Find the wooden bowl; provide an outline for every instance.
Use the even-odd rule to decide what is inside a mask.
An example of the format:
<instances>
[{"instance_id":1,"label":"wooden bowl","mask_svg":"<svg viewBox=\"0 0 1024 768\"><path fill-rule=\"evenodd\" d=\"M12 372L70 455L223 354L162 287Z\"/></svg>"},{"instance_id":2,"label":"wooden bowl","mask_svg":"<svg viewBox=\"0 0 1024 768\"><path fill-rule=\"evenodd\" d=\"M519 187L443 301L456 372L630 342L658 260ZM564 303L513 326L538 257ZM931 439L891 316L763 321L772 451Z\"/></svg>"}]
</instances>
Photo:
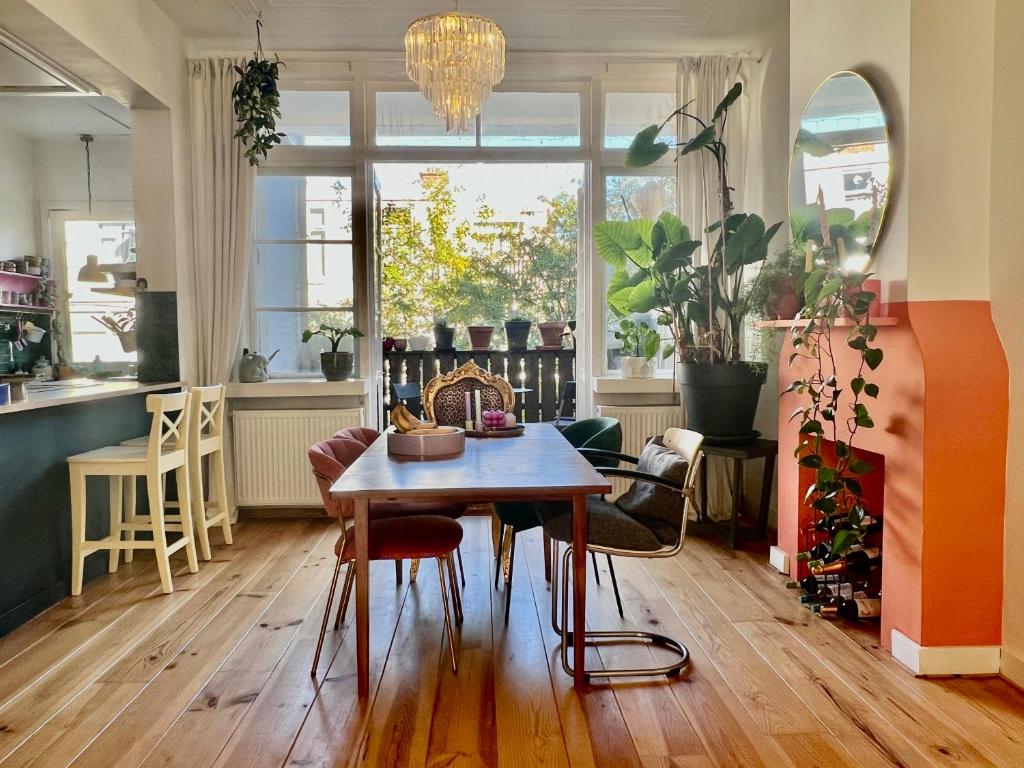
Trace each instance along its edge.
<instances>
[{"instance_id":1,"label":"wooden bowl","mask_svg":"<svg viewBox=\"0 0 1024 768\"><path fill-rule=\"evenodd\" d=\"M425 457L451 455L463 452L465 448L465 430L457 427L455 432L432 435L416 435L399 433L392 427L387 432L387 445L389 454L398 456Z\"/></svg>"}]
</instances>

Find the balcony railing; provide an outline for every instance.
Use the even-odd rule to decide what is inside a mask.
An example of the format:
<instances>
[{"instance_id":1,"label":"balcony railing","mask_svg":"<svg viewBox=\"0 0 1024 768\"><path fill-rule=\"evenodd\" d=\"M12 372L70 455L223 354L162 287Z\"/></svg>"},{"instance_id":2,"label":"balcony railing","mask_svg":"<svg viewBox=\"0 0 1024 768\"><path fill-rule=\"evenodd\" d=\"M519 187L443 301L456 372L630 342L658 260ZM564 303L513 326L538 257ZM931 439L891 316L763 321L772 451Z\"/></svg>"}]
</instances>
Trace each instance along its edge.
<instances>
[{"instance_id":1,"label":"balcony railing","mask_svg":"<svg viewBox=\"0 0 1024 768\"><path fill-rule=\"evenodd\" d=\"M385 408L389 409L395 398L394 384L417 383L420 391L432 377L446 373L471 360L483 369L507 379L515 389L526 389L516 394L517 417L524 422L550 421L555 418L563 381L575 381L575 349L559 350L495 351L483 352L461 351L448 352L426 351L389 352L384 354ZM573 416L573 406L570 402L562 416Z\"/></svg>"}]
</instances>

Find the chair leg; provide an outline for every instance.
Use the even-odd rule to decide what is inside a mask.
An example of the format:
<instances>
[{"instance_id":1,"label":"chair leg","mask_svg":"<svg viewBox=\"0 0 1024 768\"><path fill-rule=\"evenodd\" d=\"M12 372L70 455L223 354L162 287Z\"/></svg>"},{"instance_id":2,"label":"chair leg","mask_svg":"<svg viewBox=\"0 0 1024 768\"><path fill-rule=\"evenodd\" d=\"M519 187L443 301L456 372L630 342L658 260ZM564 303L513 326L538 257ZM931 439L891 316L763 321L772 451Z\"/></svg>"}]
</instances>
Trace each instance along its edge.
<instances>
[{"instance_id":1,"label":"chair leg","mask_svg":"<svg viewBox=\"0 0 1024 768\"><path fill-rule=\"evenodd\" d=\"M449 643L453 673L457 673L457 659L454 636L449 609L449 604L447 588L445 582L445 557L438 557L437 559L439 582L444 613L444 624ZM449 580L454 580L454 575L449 573Z\"/></svg>"},{"instance_id":2,"label":"chair leg","mask_svg":"<svg viewBox=\"0 0 1024 768\"><path fill-rule=\"evenodd\" d=\"M124 493L125 519L126 523L135 523L136 507L136 493L137 477L133 476L122 477L124 485ZM134 556L134 548L126 548L124 555L125 564L133 562ZM135 537L135 530L130 528L124 531L124 536L128 543L134 543Z\"/></svg>"},{"instance_id":3,"label":"chair leg","mask_svg":"<svg viewBox=\"0 0 1024 768\"><path fill-rule=\"evenodd\" d=\"M338 556L329 589L317 645L311 669L311 677L315 678L319 660L321 653L332 604L342 561Z\"/></svg>"},{"instance_id":4,"label":"chair leg","mask_svg":"<svg viewBox=\"0 0 1024 768\"><path fill-rule=\"evenodd\" d=\"M71 506L72 548L71 577L71 595L77 595L81 594L83 582L84 556L81 549L85 539L86 503L86 479L83 471L76 464L71 464L70 471Z\"/></svg>"},{"instance_id":5,"label":"chair leg","mask_svg":"<svg viewBox=\"0 0 1024 768\"><path fill-rule=\"evenodd\" d=\"M222 531L225 544L229 545L233 543L231 524L231 507L228 495L224 459L224 453L223 449L210 454L209 463L211 483L215 485L218 512L223 514L221 522Z\"/></svg>"},{"instance_id":6,"label":"chair leg","mask_svg":"<svg viewBox=\"0 0 1024 768\"><path fill-rule=\"evenodd\" d=\"M120 556L120 544L122 536L122 523L123 507L122 490L123 486L121 477L112 475L109 479L109 502L110 536L112 543L109 553L108 566L108 573L115 573L118 568Z\"/></svg>"},{"instance_id":7,"label":"chair leg","mask_svg":"<svg viewBox=\"0 0 1024 768\"><path fill-rule=\"evenodd\" d=\"M464 614L462 602L461 591L455 573L455 563L453 555L449 552L446 556L447 569L449 577L450 587L450 593L452 598L453 610L456 625L461 626L464 620Z\"/></svg>"},{"instance_id":8,"label":"chair leg","mask_svg":"<svg viewBox=\"0 0 1024 768\"><path fill-rule=\"evenodd\" d=\"M175 477L179 499L179 507L182 530L182 536L186 538L185 549L190 573L198 572L198 560L196 546L196 532L194 524L191 501L189 472L187 465L175 469ZM206 530L204 525L202 530Z\"/></svg>"},{"instance_id":9,"label":"chair leg","mask_svg":"<svg viewBox=\"0 0 1024 768\"><path fill-rule=\"evenodd\" d=\"M599 586L600 584L600 580L599 573L596 556L597 553L591 552L592 561L594 572L595 583Z\"/></svg>"},{"instance_id":10,"label":"chair leg","mask_svg":"<svg viewBox=\"0 0 1024 768\"><path fill-rule=\"evenodd\" d=\"M167 549L166 532L164 518L163 475L147 475L147 485L154 550L162 587L165 593L172 593L173 587L170 563Z\"/></svg>"},{"instance_id":11,"label":"chair leg","mask_svg":"<svg viewBox=\"0 0 1024 768\"><path fill-rule=\"evenodd\" d=\"M403 584L403 569L402 560L397 559L394 561L395 569L396 586Z\"/></svg>"},{"instance_id":12,"label":"chair leg","mask_svg":"<svg viewBox=\"0 0 1024 768\"><path fill-rule=\"evenodd\" d=\"M198 538L199 550L203 560L208 561L212 559L208 530L206 522L207 516L205 497L205 491L202 476L202 466L201 459L190 457L188 475L190 490L193 525ZM184 506L182 510L184 517Z\"/></svg>"},{"instance_id":13,"label":"chair leg","mask_svg":"<svg viewBox=\"0 0 1024 768\"><path fill-rule=\"evenodd\" d=\"M498 535L497 544L494 583L494 589L498 589L499 578L503 568L504 560L503 554L504 552L504 539L506 526L501 525Z\"/></svg>"},{"instance_id":14,"label":"chair leg","mask_svg":"<svg viewBox=\"0 0 1024 768\"><path fill-rule=\"evenodd\" d=\"M333 630L337 631L345 619L349 602L355 574L354 562L350 561L346 569L346 575L336 616Z\"/></svg>"},{"instance_id":15,"label":"chair leg","mask_svg":"<svg viewBox=\"0 0 1024 768\"><path fill-rule=\"evenodd\" d=\"M616 576L610 553L606 555L614 593L620 618L624 618L624 612Z\"/></svg>"},{"instance_id":16,"label":"chair leg","mask_svg":"<svg viewBox=\"0 0 1024 768\"><path fill-rule=\"evenodd\" d=\"M461 552L461 547L456 547L456 554L458 562L462 587L466 587L466 581L463 560Z\"/></svg>"},{"instance_id":17,"label":"chair leg","mask_svg":"<svg viewBox=\"0 0 1024 768\"><path fill-rule=\"evenodd\" d=\"M420 563L420 559L413 559L410 564L409 579L410 584L416 582L418 574Z\"/></svg>"},{"instance_id":18,"label":"chair leg","mask_svg":"<svg viewBox=\"0 0 1024 768\"><path fill-rule=\"evenodd\" d=\"M544 573L546 581L550 583L551 581L551 572L552 543L550 537L544 534L543 538L544 566Z\"/></svg>"},{"instance_id":19,"label":"chair leg","mask_svg":"<svg viewBox=\"0 0 1024 768\"><path fill-rule=\"evenodd\" d=\"M505 624L507 627L509 620L510 612L515 554L516 533L512 528L508 566L505 588Z\"/></svg>"}]
</instances>

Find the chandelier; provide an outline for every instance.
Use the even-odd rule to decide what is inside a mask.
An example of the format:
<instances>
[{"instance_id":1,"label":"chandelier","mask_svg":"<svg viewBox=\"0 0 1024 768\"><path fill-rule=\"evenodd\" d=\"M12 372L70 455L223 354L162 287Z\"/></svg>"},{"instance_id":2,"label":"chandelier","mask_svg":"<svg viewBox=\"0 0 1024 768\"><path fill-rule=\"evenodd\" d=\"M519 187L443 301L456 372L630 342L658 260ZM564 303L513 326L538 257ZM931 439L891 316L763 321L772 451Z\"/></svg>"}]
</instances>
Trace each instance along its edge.
<instances>
[{"instance_id":1,"label":"chandelier","mask_svg":"<svg viewBox=\"0 0 1024 768\"><path fill-rule=\"evenodd\" d=\"M434 113L445 121L447 132L465 132L496 84L503 79L505 67L505 37L500 27L493 20L480 16L461 13L457 10L423 17L412 22L405 35L406 64L407 74L433 106Z\"/></svg>"}]
</instances>

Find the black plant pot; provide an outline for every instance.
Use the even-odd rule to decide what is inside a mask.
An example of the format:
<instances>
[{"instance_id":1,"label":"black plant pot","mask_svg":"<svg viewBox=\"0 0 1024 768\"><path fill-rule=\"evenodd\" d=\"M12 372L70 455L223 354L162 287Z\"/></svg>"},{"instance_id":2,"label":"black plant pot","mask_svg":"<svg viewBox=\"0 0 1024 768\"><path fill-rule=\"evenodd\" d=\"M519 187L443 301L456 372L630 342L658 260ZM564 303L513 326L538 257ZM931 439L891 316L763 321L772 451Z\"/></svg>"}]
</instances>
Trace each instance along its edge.
<instances>
[{"instance_id":1,"label":"black plant pot","mask_svg":"<svg viewBox=\"0 0 1024 768\"><path fill-rule=\"evenodd\" d=\"M435 350L450 350L454 349L454 336L455 328L447 326L435 325L433 329L435 344Z\"/></svg>"},{"instance_id":2,"label":"black plant pot","mask_svg":"<svg viewBox=\"0 0 1024 768\"><path fill-rule=\"evenodd\" d=\"M353 353L342 351L340 352L322 352L320 356L322 373L328 381L340 381L345 380L351 377L353 370Z\"/></svg>"},{"instance_id":3,"label":"black plant pot","mask_svg":"<svg viewBox=\"0 0 1024 768\"><path fill-rule=\"evenodd\" d=\"M504 322L508 349L511 351L522 351L527 349L530 330L532 325L532 321L526 320L513 320Z\"/></svg>"},{"instance_id":4,"label":"black plant pot","mask_svg":"<svg viewBox=\"0 0 1024 768\"><path fill-rule=\"evenodd\" d=\"M680 383L687 428L714 438L734 438L752 435L754 419L761 389L766 379L766 367L741 363L708 365L693 363L685 363L681 366Z\"/></svg>"}]
</instances>

